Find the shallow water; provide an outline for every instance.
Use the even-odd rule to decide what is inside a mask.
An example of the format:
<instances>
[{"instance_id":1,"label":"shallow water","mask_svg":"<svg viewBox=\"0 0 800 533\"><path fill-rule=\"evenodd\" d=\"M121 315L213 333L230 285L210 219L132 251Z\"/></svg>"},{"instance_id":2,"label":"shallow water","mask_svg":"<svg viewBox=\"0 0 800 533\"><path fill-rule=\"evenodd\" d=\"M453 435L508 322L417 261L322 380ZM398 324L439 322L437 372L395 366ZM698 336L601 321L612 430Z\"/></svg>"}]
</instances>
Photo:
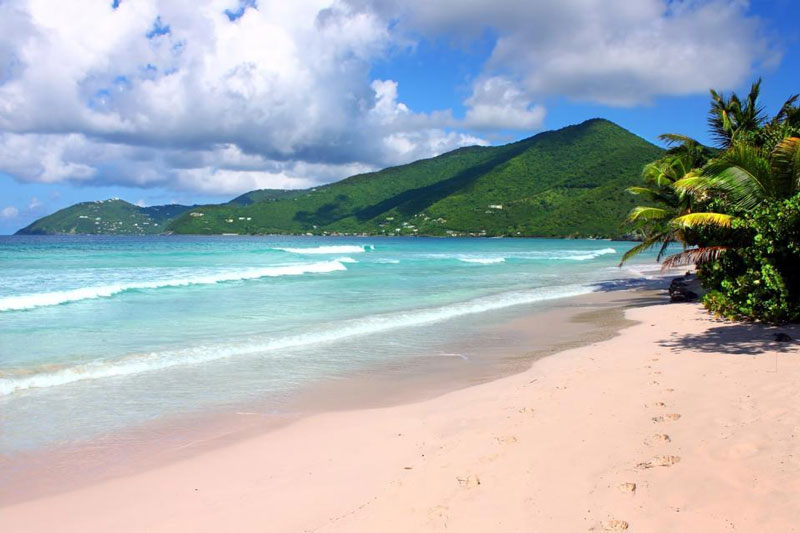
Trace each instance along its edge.
<instances>
[{"instance_id":1,"label":"shallow water","mask_svg":"<svg viewBox=\"0 0 800 533\"><path fill-rule=\"evenodd\" d=\"M294 392L324 380L364 371L374 365L431 355L469 359L470 353L451 354L447 348L466 334L479 336L484 316L593 291L598 282L638 273L636 262L630 272L615 267L629 243L583 240L259 237L75 237L0 237L0 453L85 441L101 433L120 430L178 414L231 407L257 400L279 412Z\"/></svg>"}]
</instances>

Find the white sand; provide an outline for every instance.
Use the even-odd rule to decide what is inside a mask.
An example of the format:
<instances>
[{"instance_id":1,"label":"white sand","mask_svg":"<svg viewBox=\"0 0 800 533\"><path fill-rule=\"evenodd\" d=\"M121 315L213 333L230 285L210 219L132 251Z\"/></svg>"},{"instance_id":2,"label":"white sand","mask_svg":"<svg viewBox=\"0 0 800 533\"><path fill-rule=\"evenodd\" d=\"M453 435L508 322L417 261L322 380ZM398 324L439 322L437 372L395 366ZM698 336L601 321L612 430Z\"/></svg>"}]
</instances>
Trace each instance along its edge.
<instances>
[{"instance_id":1,"label":"white sand","mask_svg":"<svg viewBox=\"0 0 800 533\"><path fill-rule=\"evenodd\" d=\"M0 509L0 531L372 531L592 531L702 531L777 532L800 531L800 346L772 343L772 332L756 326L723 324L712 320L696 305L647 306L629 311L627 317L641 322L612 339L545 358L523 373L407 406L319 414L266 434L144 472ZM782 329L797 338L798 329Z\"/></svg>"}]
</instances>

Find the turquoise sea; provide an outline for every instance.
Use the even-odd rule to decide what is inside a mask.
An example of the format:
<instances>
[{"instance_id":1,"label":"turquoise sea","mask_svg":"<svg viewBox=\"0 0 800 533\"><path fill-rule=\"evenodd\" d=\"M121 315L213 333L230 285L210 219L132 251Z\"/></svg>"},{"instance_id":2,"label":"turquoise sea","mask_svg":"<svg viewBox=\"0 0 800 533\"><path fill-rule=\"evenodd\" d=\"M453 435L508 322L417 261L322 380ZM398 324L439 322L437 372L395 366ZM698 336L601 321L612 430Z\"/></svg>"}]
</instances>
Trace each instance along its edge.
<instances>
[{"instance_id":1,"label":"turquoise sea","mask_svg":"<svg viewBox=\"0 0 800 533\"><path fill-rule=\"evenodd\" d=\"M469 349L451 355L447 344L464 335L464 323L474 334L488 316L593 291L601 281L637 275L638 262L623 270L615 266L630 243L590 240L265 237L16 237L0 237L0 454L84 441L99 435L186 413L238 407L254 401L270 404L277 412L292 393L311 384L367 370L373 365L433 355L470 357ZM642 259L652 268L652 256Z\"/></svg>"}]
</instances>

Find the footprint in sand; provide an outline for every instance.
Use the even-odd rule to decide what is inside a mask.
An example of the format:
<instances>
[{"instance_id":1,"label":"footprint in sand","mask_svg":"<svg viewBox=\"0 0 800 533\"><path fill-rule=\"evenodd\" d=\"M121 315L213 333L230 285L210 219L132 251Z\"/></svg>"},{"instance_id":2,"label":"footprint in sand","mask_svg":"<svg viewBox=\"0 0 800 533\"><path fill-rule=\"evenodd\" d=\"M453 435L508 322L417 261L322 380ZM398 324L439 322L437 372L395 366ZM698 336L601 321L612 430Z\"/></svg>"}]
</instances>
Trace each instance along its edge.
<instances>
[{"instance_id":1,"label":"footprint in sand","mask_svg":"<svg viewBox=\"0 0 800 533\"><path fill-rule=\"evenodd\" d=\"M617 519L613 519L603 524L603 531L608 531L612 532L619 531L624 531L629 529L629 525L626 521Z\"/></svg>"},{"instance_id":2,"label":"footprint in sand","mask_svg":"<svg viewBox=\"0 0 800 533\"><path fill-rule=\"evenodd\" d=\"M510 444L518 442L518 438L516 436L512 435L508 435L504 436L500 436L494 438L500 444Z\"/></svg>"},{"instance_id":3,"label":"footprint in sand","mask_svg":"<svg viewBox=\"0 0 800 533\"><path fill-rule=\"evenodd\" d=\"M437 523L447 529L447 522L449 518L448 514L449 510L448 506L442 505L438 505L433 507L428 510L428 515L429 521Z\"/></svg>"},{"instance_id":4,"label":"footprint in sand","mask_svg":"<svg viewBox=\"0 0 800 533\"><path fill-rule=\"evenodd\" d=\"M520 409L517 411L521 414L533 415L535 413L535 409L531 407L524 407Z\"/></svg>"},{"instance_id":5,"label":"footprint in sand","mask_svg":"<svg viewBox=\"0 0 800 533\"><path fill-rule=\"evenodd\" d=\"M658 416L652 417L652 421L656 423L661 423L665 421L676 421L680 419L682 415L675 413L671 413L663 416Z\"/></svg>"},{"instance_id":6,"label":"footprint in sand","mask_svg":"<svg viewBox=\"0 0 800 533\"><path fill-rule=\"evenodd\" d=\"M660 443L667 443L671 442L670 436L666 434L655 434L644 442L649 445Z\"/></svg>"},{"instance_id":7,"label":"footprint in sand","mask_svg":"<svg viewBox=\"0 0 800 533\"><path fill-rule=\"evenodd\" d=\"M648 469L658 467L668 467L672 466L677 463L682 459L679 456L665 455L663 456L658 456L654 458L650 461L640 463L635 466L640 469Z\"/></svg>"},{"instance_id":8,"label":"footprint in sand","mask_svg":"<svg viewBox=\"0 0 800 533\"><path fill-rule=\"evenodd\" d=\"M666 407L666 404L663 402L658 401L660 402L655 402L648 405L648 407L653 408L661 408Z\"/></svg>"},{"instance_id":9,"label":"footprint in sand","mask_svg":"<svg viewBox=\"0 0 800 533\"><path fill-rule=\"evenodd\" d=\"M466 477L458 477L456 478L458 482L459 486L469 489L474 488L480 485L481 481L477 475L470 475Z\"/></svg>"},{"instance_id":10,"label":"footprint in sand","mask_svg":"<svg viewBox=\"0 0 800 533\"><path fill-rule=\"evenodd\" d=\"M620 483L617 487L620 492L634 494L637 488L636 483L628 482L624 483Z\"/></svg>"}]
</instances>

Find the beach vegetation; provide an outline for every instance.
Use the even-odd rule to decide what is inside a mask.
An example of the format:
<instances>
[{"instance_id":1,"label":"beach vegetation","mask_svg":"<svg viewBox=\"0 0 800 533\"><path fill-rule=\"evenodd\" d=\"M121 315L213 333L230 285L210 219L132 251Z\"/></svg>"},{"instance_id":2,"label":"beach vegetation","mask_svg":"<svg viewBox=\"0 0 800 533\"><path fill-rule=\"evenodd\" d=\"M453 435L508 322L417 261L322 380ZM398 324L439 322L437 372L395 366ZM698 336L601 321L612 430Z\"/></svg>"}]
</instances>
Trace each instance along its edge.
<instances>
[{"instance_id":1,"label":"beach vegetation","mask_svg":"<svg viewBox=\"0 0 800 533\"><path fill-rule=\"evenodd\" d=\"M667 268L694 264L706 289L705 304L712 312L731 318L752 319L775 323L800 320L800 285L798 281L800 257L800 113L797 94L788 98L775 116L769 119L759 102L760 80L753 84L747 96L725 95L712 90L708 123L717 146L708 149L690 138L672 134L661 138L676 145L664 157L645 166L643 173L645 187L631 187L628 192L647 198L650 204L632 209L626 221L643 235L642 242L626 253L622 262L657 245L661 247L657 259ZM667 245L673 242L683 244L683 252L663 258Z\"/></svg>"}]
</instances>

